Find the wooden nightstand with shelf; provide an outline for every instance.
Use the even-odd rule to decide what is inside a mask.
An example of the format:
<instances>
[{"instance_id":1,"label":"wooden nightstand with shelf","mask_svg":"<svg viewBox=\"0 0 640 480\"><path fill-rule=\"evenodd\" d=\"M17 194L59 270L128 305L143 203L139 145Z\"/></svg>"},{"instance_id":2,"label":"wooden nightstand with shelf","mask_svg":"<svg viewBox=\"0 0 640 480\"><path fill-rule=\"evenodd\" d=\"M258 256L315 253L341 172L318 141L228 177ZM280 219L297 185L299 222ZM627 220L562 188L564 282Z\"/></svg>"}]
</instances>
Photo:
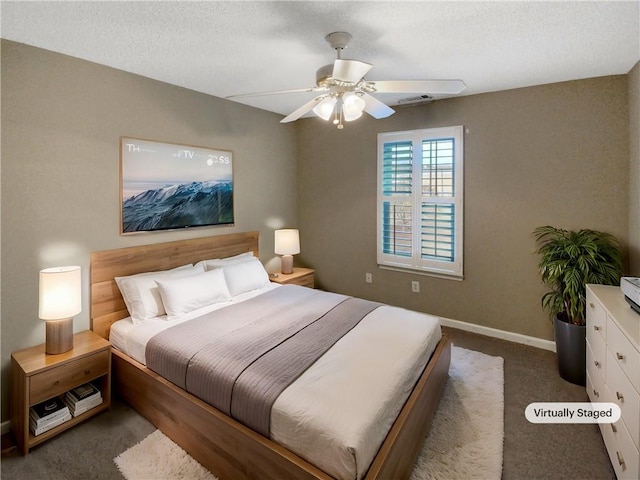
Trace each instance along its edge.
<instances>
[{"instance_id":1,"label":"wooden nightstand with shelf","mask_svg":"<svg viewBox=\"0 0 640 480\"><path fill-rule=\"evenodd\" d=\"M10 409L11 413L11 425L17 447L21 454L26 455L30 449L79 423L109 408L110 404L111 364L111 347L109 342L91 331L82 331L73 336L73 349L67 352L55 355L46 354L44 344L14 352L11 357L12 388ZM68 391L87 382L92 382L102 393L103 402L98 406L69 420L62 424L37 436L33 435L29 427L29 407L54 397L62 397Z\"/></svg>"},{"instance_id":2,"label":"wooden nightstand with shelf","mask_svg":"<svg viewBox=\"0 0 640 480\"><path fill-rule=\"evenodd\" d=\"M314 288L314 280L315 270L307 268L295 267L292 274L273 273L269 275L270 281L281 284L291 284Z\"/></svg>"}]
</instances>

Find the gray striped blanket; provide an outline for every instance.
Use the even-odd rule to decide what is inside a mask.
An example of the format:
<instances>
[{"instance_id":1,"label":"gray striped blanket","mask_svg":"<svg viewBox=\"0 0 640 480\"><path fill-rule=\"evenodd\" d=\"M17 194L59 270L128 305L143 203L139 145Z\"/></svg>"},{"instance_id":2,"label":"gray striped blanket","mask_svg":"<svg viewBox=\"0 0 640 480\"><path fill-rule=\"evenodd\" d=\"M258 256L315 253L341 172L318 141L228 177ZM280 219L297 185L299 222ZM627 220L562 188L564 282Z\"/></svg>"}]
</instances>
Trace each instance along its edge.
<instances>
[{"instance_id":1,"label":"gray striped blanket","mask_svg":"<svg viewBox=\"0 0 640 480\"><path fill-rule=\"evenodd\" d=\"M167 329L153 337L146 346L146 359L148 368L261 434L269 437L271 407L281 392L285 389L334 344L380 304L368 301L293 285L285 285L243 302L210 313Z\"/></svg>"}]
</instances>

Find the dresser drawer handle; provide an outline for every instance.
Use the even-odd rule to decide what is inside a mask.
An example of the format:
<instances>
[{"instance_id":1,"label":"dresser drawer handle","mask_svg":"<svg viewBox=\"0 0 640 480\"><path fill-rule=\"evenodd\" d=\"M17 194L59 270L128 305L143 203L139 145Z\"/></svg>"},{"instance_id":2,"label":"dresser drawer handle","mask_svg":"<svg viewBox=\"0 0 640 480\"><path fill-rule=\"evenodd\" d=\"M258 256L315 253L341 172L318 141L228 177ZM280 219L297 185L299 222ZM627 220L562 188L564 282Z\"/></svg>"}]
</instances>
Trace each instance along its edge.
<instances>
[{"instance_id":1,"label":"dresser drawer handle","mask_svg":"<svg viewBox=\"0 0 640 480\"><path fill-rule=\"evenodd\" d=\"M590 302L589 304L590 308L594 309L595 307L595 305L594 304Z\"/></svg>"},{"instance_id":2,"label":"dresser drawer handle","mask_svg":"<svg viewBox=\"0 0 640 480\"><path fill-rule=\"evenodd\" d=\"M618 360L624 360L625 358L625 356L617 352L616 351L616 356Z\"/></svg>"},{"instance_id":3,"label":"dresser drawer handle","mask_svg":"<svg viewBox=\"0 0 640 480\"><path fill-rule=\"evenodd\" d=\"M601 328L599 326L595 325L593 326L594 330L599 331Z\"/></svg>"},{"instance_id":4,"label":"dresser drawer handle","mask_svg":"<svg viewBox=\"0 0 640 480\"><path fill-rule=\"evenodd\" d=\"M599 397L599 394L597 390L593 389L593 392L594 396Z\"/></svg>"},{"instance_id":5,"label":"dresser drawer handle","mask_svg":"<svg viewBox=\"0 0 640 480\"><path fill-rule=\"evenodd\" d=\"M58 380L57 380L52 384L55 386L59 385L60 381Z\"/></svg>"},{"instance_id":6,"label":"dresser drawer handle","mask_svg":"<svg viewBox=\"0 0 640 480\"><path fill-rule=\"evenodd\" d=\"M620 392L616 392L616 395L617 399L623 402L624 402L624 398L622 394Z\"/></svg>"},{"instance_id":7,"label":"dresser drawer handle","mask_svg":"<svg viewBox=\"0 0 640 480\"><path fill-rule=\"evenodd\" d=\"M625 467L625 463L624 460L618 451L616 451L616 453L619 464L623 469L624 471Z\"/></svg>"},{"instance_id":8,"label":"dresser drawer handle","mask_svg":"<svg viewBox=\"0 0 640 480\"><path fill-rule=\"evenodd\" d=\"M84 372L84 374L85 376L90 374L91 373L90 369L86 369Z\"/></svg>"},{"instance_id":9,"label":"dresser drawer handle","mask_svg":"<svg viewBox=\"0 0 640 480\"><path fill-rule=\"evenodd\" d=\"M610 424L613 432L616 433L617 433L617 429L615 425L612 423Z\"/></svg>"},{"instance_id":10,"label":"dresser drawer handle","mask_svg":"<svg viewBox=\"0 0 640 480\"><path fill-rule=\"evenodd\" d=\"M599 363L596 359L594 362L594 365L598 368L600 368L601 364L600 366L600 361Z\"/></svg>"}]
</instances>

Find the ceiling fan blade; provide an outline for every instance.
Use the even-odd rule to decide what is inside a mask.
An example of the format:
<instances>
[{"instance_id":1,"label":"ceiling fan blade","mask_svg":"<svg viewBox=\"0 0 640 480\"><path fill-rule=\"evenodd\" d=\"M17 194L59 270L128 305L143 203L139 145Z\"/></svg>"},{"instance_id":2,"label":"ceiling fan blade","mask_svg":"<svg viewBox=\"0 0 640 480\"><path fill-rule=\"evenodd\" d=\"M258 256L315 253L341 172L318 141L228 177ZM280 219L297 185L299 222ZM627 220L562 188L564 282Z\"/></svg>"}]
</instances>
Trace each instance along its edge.
<instances>
[{"instance_id":1,"label":"ceiling fan blade","mask_svg":"<svg viewBox=\"0 0 640 480\"><path fill-rule=\"evenodd\" d=\"M396 112L388 106L374 97L366 93L361 96L365 103L364 111L370 115L377 119L385 118Z\"/></svg>"},{"instance_id":2,"label":"ceiling fan blade","mask_svg":"<svg viewBox=\"0 0 640 480\"><path fill-rule=\"evenodd\" d=\"M280 123L286 123L294 121L301 117L305 114L310 111L321 101L327 96L322 95L317 97L306 103L296 110L281 120Z\"/></svg>"},{"instance_id":3,"label":"ceiling fan blade","mask_svg":"<svg viewBox=\"0 0 640 480\"><path fill-rule=\"evenodd\" d=\"M441 94L457 94L462 92L466 87L465 83L461 80L401 80L395 81L372 81L368 82L375 90L375 92L384 93L418 93Z\"/></svg>"},{"instance_id":4,"label":"ceiling fan blade","mask_svg":"<svg viewBox=\"0 0 640 480\"><path fill-rule=\"evenodd\" d=\"M337 59L334 63L332 78L341 82L356 83L360 81L373 66L369 63L363 62L357 60Z\"/></svg>"},{"instance_id":5,"label":"ceiling fan blade","mask_svg":"<svg viewBox=\"0 0 640 480\"><path fill-rule=\"evenodd\" d=\"M263 96L283 94L311 92L324 91L329 90L324 87L308 87L310 88L292 89L288 90L274 91L254 93L243 94L231 95L224 98L228 99L248 97Z\"/></svg>"}]
</instances>

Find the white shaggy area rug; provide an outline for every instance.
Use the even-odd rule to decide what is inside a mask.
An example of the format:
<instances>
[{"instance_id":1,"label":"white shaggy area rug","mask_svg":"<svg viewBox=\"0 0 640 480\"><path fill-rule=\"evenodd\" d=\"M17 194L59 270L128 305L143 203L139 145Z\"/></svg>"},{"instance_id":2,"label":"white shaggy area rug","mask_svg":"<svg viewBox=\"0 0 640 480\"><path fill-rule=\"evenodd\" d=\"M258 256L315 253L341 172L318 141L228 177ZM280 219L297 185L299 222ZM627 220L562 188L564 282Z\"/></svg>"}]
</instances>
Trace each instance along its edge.
<instances>
[{"instance_id":1,"label":"white shaggy area rug","mask_svg":"<svg viewBox=\"0 0 640 480\"><path fill-rule=\"evenodd\" d=\"M480 479L489 480L502 478L504 426L504 359L453 346L448 380L430 430L414 467L411 480L442 479Z\"/></svg>"},{"instance_id":2,"label":"white shaggy area rug","mask_svg":"<svg viewBox=\"0 0 640 480\"><path fill-rule=\"evenodd\" d=\"M453 346L449 378L431 428L415 466L410 480L449 479L500 479L502 472L504 425L504 382L503 359ZM158 430L114 459L114 461L126 480L216 480L214 476Z\"/></svg>"}]
</instances>

